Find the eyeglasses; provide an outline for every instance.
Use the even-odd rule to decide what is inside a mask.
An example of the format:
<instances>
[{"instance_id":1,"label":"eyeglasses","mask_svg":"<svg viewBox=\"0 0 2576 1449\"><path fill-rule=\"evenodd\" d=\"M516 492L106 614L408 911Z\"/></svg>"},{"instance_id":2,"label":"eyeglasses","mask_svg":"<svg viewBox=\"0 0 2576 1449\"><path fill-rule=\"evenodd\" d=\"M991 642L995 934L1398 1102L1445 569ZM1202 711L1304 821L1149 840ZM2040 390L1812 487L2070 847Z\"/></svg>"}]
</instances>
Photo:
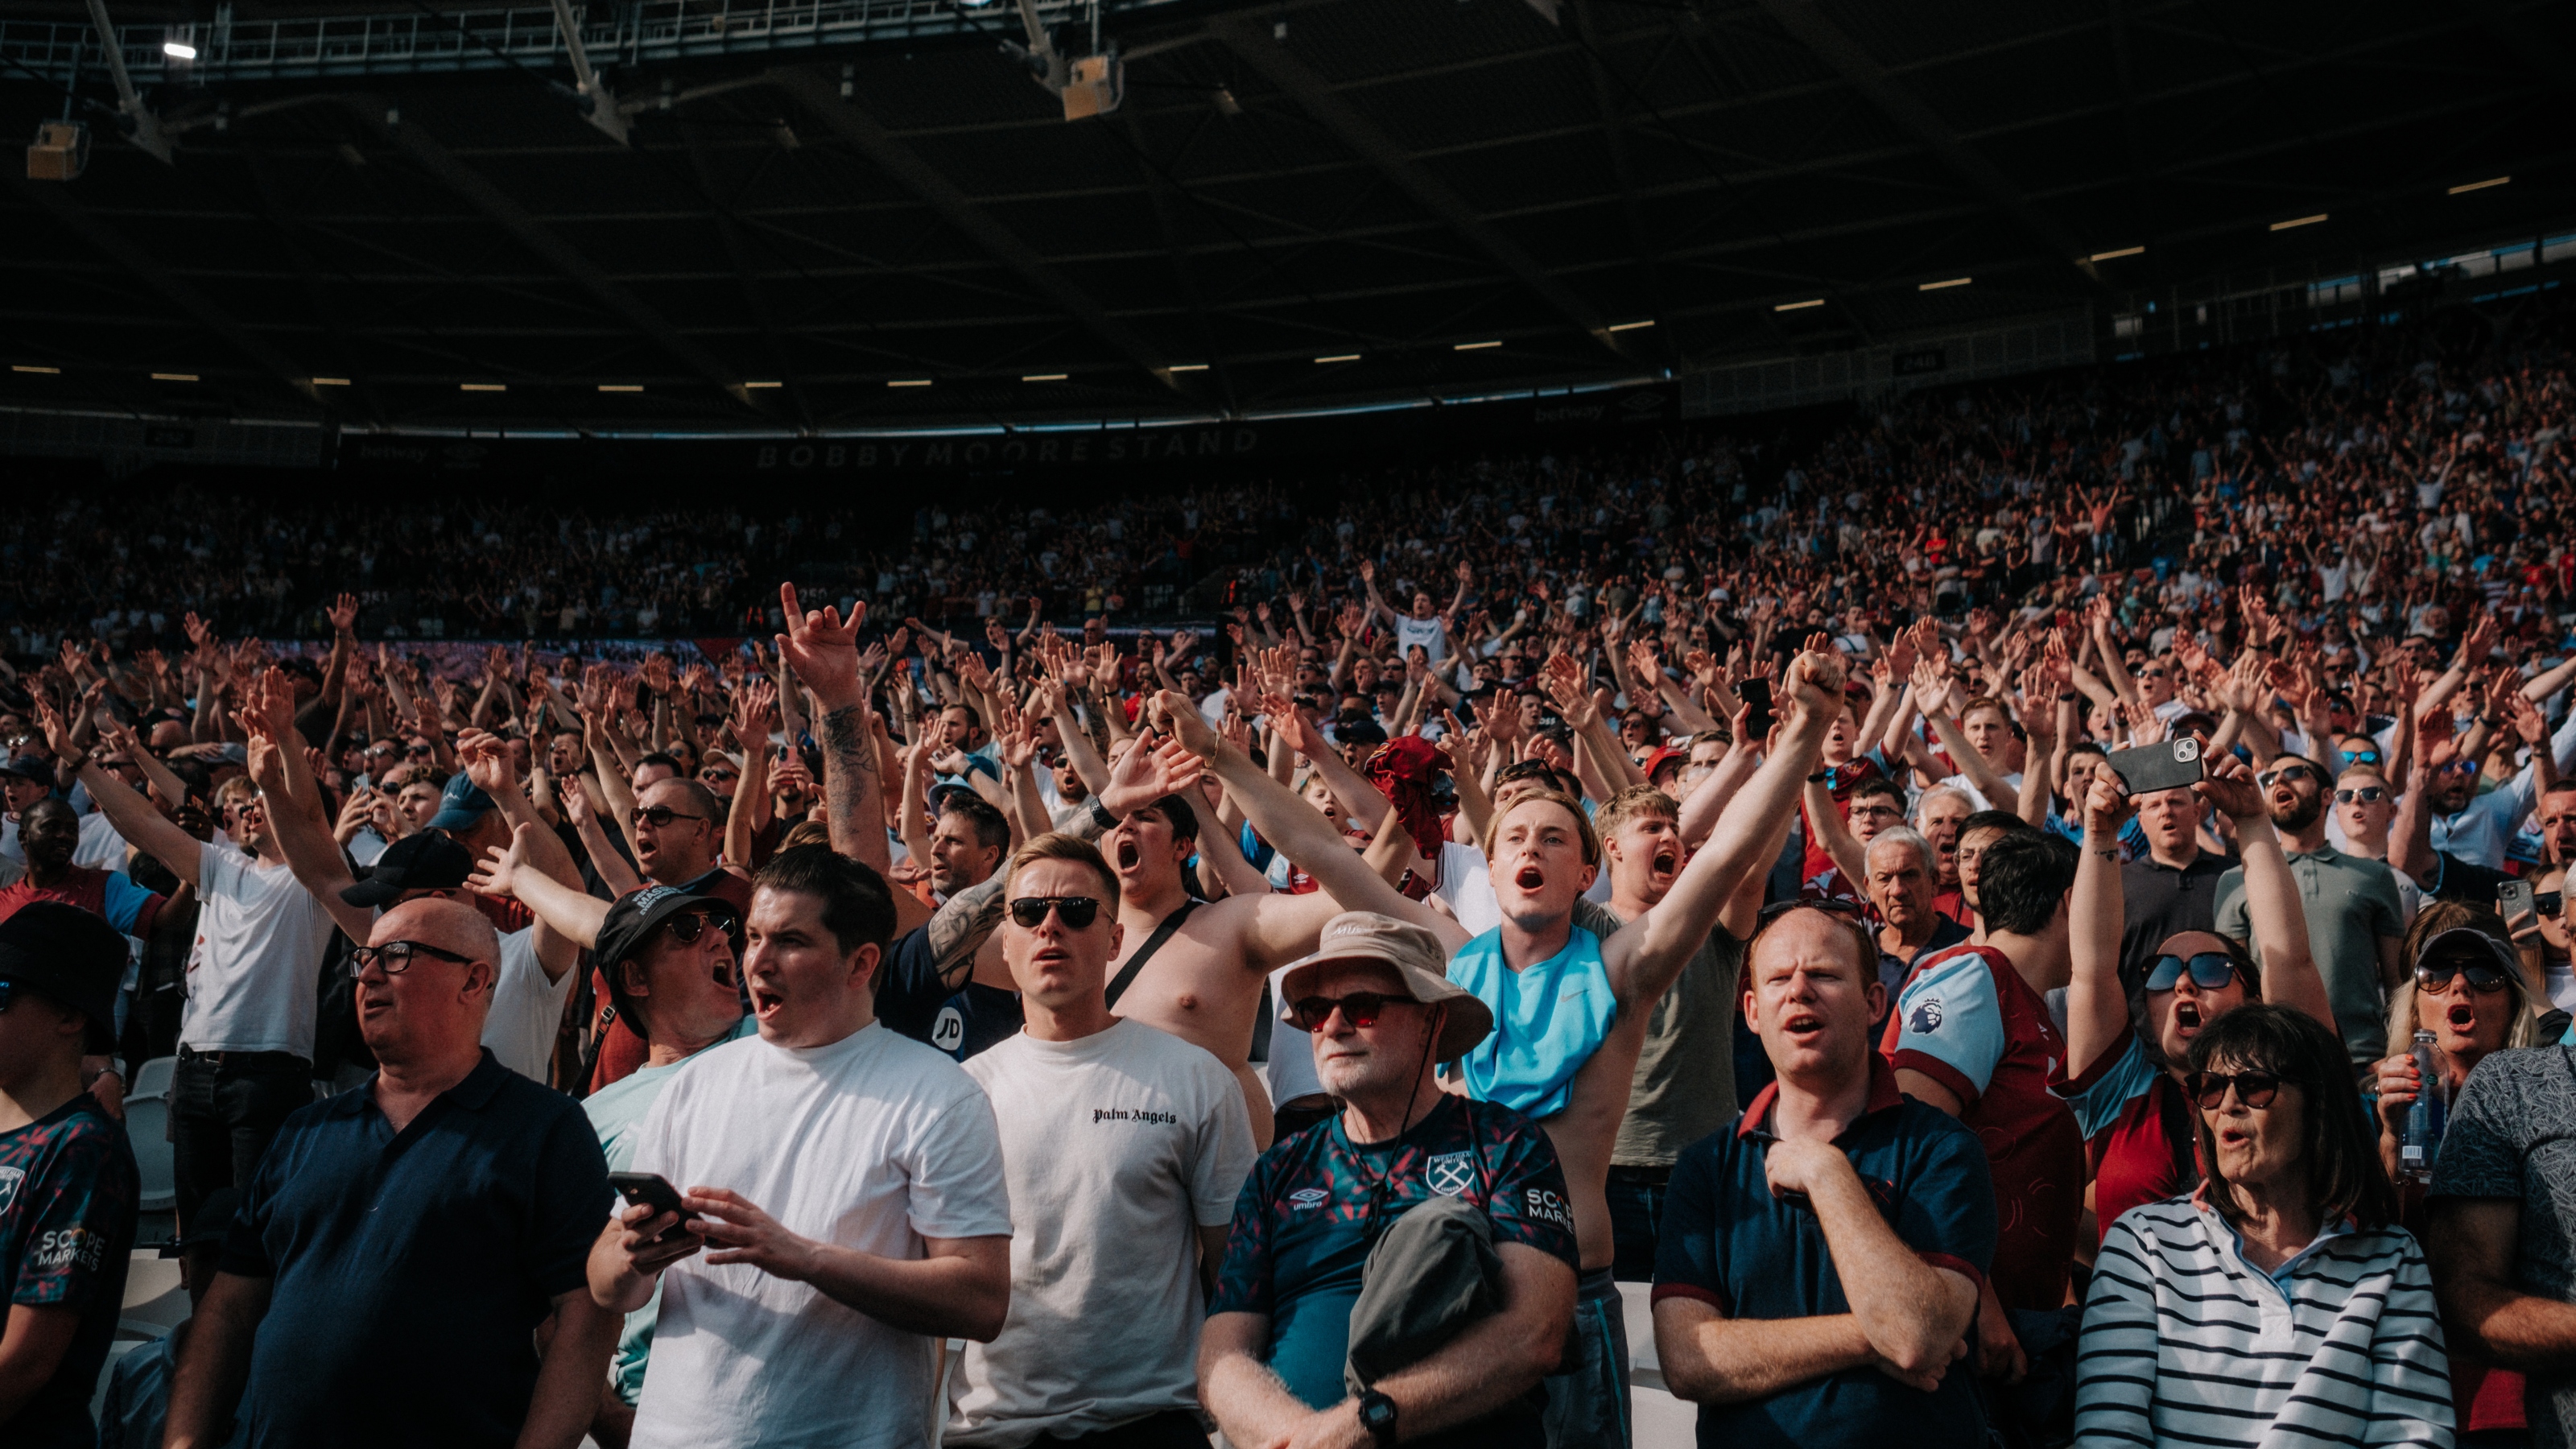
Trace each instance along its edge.
<instances>
[{"instance_id":1,"label":"eyeglasses","mask_svg":"<svg viewBox=\"0 0 2576 1449\"><path fill-rule=\"evenodd\" d=\"M1290 1017L1292 1023L1311 1033L1322 1031L1337 1009L1346 1023L1356 1028L1372 1027L1378 1022L1387 1003L1411 999L1373 992L1354 992L1338 998L1317 996L1302 999L1291 1006Z\"/></svg>"},{"instance_id":2,"label":"eyeglasses","mask_svg":"<svg viewBox=\"0 0 2576 1449\"><path fill-rule=\"evenodd\" d=\"M355 979L370 967L379 967L387 977L401 974L409 969L415 957L424 955L458 964L468 964L476 958L417 942L399 939L380 946L354 947L347 959L347 974Z\"/></svg>"},{"instance_id":3,"label":"eyeglasses","mask_svg":"<svg viewBox=\"0 0 2576 1449\"><path fill-rule=\"evenodd\" d=\"M2236 979L2237 965L2232 957L2222 952L2204 952L2185 958L2163 953L2154 959L2145 982L2145 989L2150 992L2173 991L2187 970L2195 987L2203 991L2222 990Z\"/></svg>"},{"instance_id":4,"label":"eyeglasses","mask_svg":"<svg viewBox=\"0 0 2576 1449\"><path fill-rule=\"evenodd\" d=\"M675 819L706 820L705 816L675 811L669 807L656 805L651 807L638 807L634 813L634 822L638 825L650 824L657 829L668 828Z\"/></svg>"},{"instance_id":5,"label":"eyeglasses","mask_svg":"<svg viewBox=\"0 0 2576 1449\"><path fill-rule=\"evenodd\" d=\"M2413 971L2418 988L2431 992L2445 991L2456 976L2464 974L2472 991L2483 994L2504 990L2506 978L2500 965L2490 962L2463 963L2443 961L2429 961L2418 964Z\"/></svg>"},{"instance_id":6,"label":"eyeglasses","mask_svg":"<svg viewBox=\"0 0 2576 1449\"><path fill-rule=\"evenodd\" d=\"M711 783L724 782L729 783L738 779L738 773L730 769L715 768L711 767L701 771L699 777L702 781Z\"/></svg>"},{"instance_id":7,"label":"eyeglasses","mask_svg":"<svg viewBox=\"0 0 2576 1449\"><path fill-rule=\"evenodd\" d=\"M2434 773L2443 775L2474 774L2480 767L2475 759L2455 759L2436 767Z\"/></svg>"},{"instance_id":8,"label":"eyeglasses","mask_svg":"<svg viewBox=\"0 0 2576 1449\"><path fill-rule=\"evenodd\" d=\"M2193 1074L2190 1080L2191 1095L2201 1110L2215 1111L2222 1107L2229 1089L2233 1086L2238 1102L2250 1109L2265 1109L2272 1105L2284 1080L2279 1073L2258 1070L2238 1073L2234 1075L2205 1072Z\"/></svg>"},{"instance_id":9,"label":"eyeglasses","mask_svg":"<svg viewBox=\"0 0 2576 1449\"><path fill-rule=\"evenodd\" d=\"M2374 748L2366 750L2339 750L2338 754L2347 767L2358 764L2379 765L2382 758L2380 752Z\"/></svg>"},{"instance_id":10,"label":"eyeglasses","mask_svg":"<svg viewBox=\"0 0 2576 1449\"><path fill-rule=\"evenodd\" d=\"M1009 902L1009 912L1014 923L1025 929L1037 929L1053 911L1068 930L1081 930L1089 927L1096 921L1101 902L1086 896L1017 897Z\"/></svg>"},{"instance_id":11,"label":"eyeglasses","mask_svg":"<svg viewBox=\"0 0 2576 1449\"><path fill-rule=\"evenodd\" d=\"M2563 901L2563 893L2558 891L2536 893L2534 899L2534 907L2537 914L2548 917L2556 917L2561 913Z\"/></svg>"},{"instance_id":12,"label":"eyeglasses","mask_svg":"<svg viewBox=\"0 0 2576 1449\"><path fill-rule=\"evenodd\" d=\"M2373 785L2340 789L2334 792L2334 799L2338 804L2365 803L2377 803L2387 797L2386 787Z\"/></svg>"},{"instance_id":13,"label":"eyeglasses","mask_svg":"<svg viewBox=\"0 0 2576 1449\"><path fill-rule=\"evenodd\" d=\"M2305 765L2293 764L2258 774L2256 778L2258 785L2268 788L2279 782L2294 783L2315 778L2315 772Z\"/></svg>"}]
</instances>

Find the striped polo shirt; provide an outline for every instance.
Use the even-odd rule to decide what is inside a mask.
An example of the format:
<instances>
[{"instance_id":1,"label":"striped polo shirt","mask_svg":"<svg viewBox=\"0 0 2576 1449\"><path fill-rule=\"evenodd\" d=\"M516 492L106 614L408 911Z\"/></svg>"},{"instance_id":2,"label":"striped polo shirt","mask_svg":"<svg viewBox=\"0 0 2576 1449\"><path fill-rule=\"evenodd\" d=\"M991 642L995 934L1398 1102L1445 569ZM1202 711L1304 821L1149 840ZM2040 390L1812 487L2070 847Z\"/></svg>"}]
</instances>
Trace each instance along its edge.
<instances>
[{"instance_id":1,"label":"striped polo shirt","mask_svg":"<svg viewBox=\"0 0 2576 1449\"><path fill-rule=\"evenodd\" d=\"M2415 1239L2401 1228L2333 1229L2268 1275L2246 1262L2236 1232L2196 1194L2138 1207L2121 1217L2104 1240L2086 1307L2077 1361L2076 1440L2083 1444L2269 1445L2295 1443L2450 1445L2454 1419L2446 1356L2425 1258Z\"/></svg>"}]
</instances>

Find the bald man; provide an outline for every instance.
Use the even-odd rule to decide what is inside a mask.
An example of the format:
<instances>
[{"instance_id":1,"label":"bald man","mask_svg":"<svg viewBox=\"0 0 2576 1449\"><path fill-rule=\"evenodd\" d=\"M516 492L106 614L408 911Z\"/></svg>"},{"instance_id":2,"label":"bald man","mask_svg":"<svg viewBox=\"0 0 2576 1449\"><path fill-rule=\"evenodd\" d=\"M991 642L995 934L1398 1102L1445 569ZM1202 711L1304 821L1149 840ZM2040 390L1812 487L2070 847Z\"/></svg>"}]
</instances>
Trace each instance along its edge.
<instances>
[{"instance_id":1,"label":"bald man","mask_svg":"<svg viewBox=\"0 0 2576 1449\"><path fill-rule=\"evenodd\" d=\"M277 1442L332 1442L356 1435L383 1444L573 1449L589 1425L619 1321L583 1292L588 1248L611 1204L603 1154L577 1103L502 1067L479 1042L497 974L498 941L490 923L470 905L420 898L386 911L351 960L360 1030L381 1068L363 1087L302 1108L289 1117L245 1188L220 1267L177 1365L166 1446L212 1445L235 1414Z\"/></svg>"}]
</instances>

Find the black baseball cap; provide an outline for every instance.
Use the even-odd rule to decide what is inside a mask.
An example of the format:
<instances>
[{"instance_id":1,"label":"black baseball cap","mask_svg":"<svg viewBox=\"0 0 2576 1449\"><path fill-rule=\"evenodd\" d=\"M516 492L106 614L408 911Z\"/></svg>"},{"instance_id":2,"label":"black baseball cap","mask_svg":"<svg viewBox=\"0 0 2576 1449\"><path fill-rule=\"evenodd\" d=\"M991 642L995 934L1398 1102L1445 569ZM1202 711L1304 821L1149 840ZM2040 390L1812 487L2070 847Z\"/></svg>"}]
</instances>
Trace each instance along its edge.
<instances>
[{"instance_id":1,"label":"black baseball cap","mask_svg":"<svg viewBox=\"0 0 2576 1449\"><path fill-rule=\"evenodd\" d=\"M339 892L346 903L365 908L391 905L404 890L463 888L474 871L474 863L467 849L439 831L423 830L391 844L362 879Z\"/></svg>"},{"instance_id":2,"label":"black baseball cap","mask_svg":"<svg viewBox=\"0 0 2576 1449\"><path fill-rule=\"evenodd\" d=\"M593 955L605 967L633 958L661 925L676 916L702 910L721 915L739 932L739 914L730 903L718 897L687 892L672 886L655 885L624 895L611 904L599 928Z\"/></svg>"},{"instance_id":3,"label":"black baseball cap","mask_svg":"<svg viewBox=\"0 0 2576 1449\"><path fill-rule=\"evenodd\" d=\"M13 776L41 785L50 790L56 785L55 771L50 761L38 756L27 754L0 760L0 775Z\"/></svg>"},{"instance_id":4,"label":"black baseball cap","mask_svg":"<svg viewBox=\"0 0 2576 1449\"><path fill-rule=\"evenodd\" d=\"M98 915L61 902L38 902L24 906L0 924L0 977L86 1015L91 1050L105 1050L114 1038L114 1001L128 958L127 940Z\"/></svg>"}]
</instances>

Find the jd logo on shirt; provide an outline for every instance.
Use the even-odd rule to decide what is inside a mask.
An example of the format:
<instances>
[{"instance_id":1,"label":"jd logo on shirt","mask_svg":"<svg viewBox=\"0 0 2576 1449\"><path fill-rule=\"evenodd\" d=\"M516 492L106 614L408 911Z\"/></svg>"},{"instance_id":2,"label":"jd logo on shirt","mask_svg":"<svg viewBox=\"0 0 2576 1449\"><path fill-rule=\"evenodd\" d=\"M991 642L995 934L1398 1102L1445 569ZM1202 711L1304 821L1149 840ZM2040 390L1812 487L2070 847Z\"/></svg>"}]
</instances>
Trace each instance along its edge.
<instances>
[{"instance_id":1,"label":"jd logo on shirt","mask_svg":"<svg viewBox=\"0 0 2576 1449\"><path fill-rule=\"evenodd\" d=\"M1932 1034L1939 1030L1943 1020L1943 1011L1941 999L1937 997L1928 997L1917 1005L1908 1018L1907 1031L1917 1034Z\"/></svg>"},{"instance_id":2,"label":"jd logo on shirt","mask_svg":"<svg viewBox=\"0 0 2576 1449\"><path fill-rule=\"evenodd\" d=\"M1458 1196L1469 1186L1473 1179L1471 1155L1468 1151L1432 1155L1425 1164L1425 1180L1432 1193L1443 1196Z\"/></svg>"},{"instance_id":3,"label":"jd logo on shirt","mask_svg":"<svg viewBox=\"0 0 2576 1449\"><path fill-rule=\"evenodd\" d=\"M930 1044L944 1051L955 1051L962 1042L964 1033L962 1014L954 1007L943 1007L935 1019L930 1035Z\"/></svg>"}]
</instances>

